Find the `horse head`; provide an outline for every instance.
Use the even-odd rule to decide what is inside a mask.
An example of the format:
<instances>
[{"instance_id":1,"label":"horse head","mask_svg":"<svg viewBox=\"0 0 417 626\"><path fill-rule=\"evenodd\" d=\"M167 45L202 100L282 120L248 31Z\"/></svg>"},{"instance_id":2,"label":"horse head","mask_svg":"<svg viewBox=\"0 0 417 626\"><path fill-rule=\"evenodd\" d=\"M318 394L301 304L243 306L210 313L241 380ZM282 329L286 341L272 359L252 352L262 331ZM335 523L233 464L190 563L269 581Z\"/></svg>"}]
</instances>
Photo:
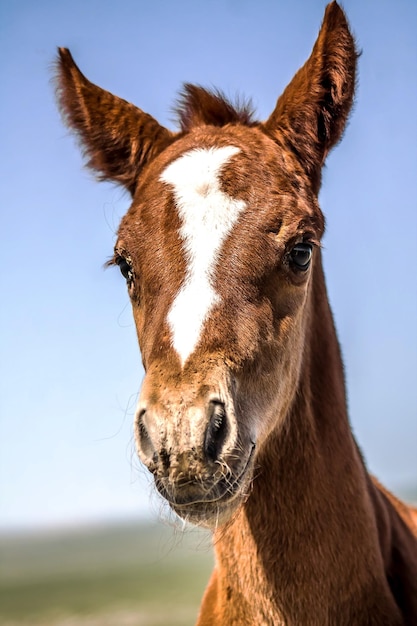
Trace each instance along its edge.
<instances>
[{"instance_id":1,"label":"horse head","mask_svg":"<svg viewBox=\"0 0 417 626\"><path fill-rule=\"evenodd\" d=\"M236 109L220 94L187 84L178 107L180 129L176 134L166 129L148 114L89 82L76 66L68 50L60 49L58 80L59 103L69 126L76 131L91 166L101 177L123 185L132 195L132 204L120 225L112 263L119 267L127 282L145 373L135 420L135 433L138 455L155 477L157 488L178 514L187 519L210 526L226 521L248 496L259 452L266 446L271 430L284 428L305 363L315 277L321 272L320 245L325 223L317 199L325 156L341 137L352 103L355 83L356 50L343 13L335 1L327 7L324 20L311 55L282 94L268 120L258 123L247 105Z\"/></svg>"}]
</instances>

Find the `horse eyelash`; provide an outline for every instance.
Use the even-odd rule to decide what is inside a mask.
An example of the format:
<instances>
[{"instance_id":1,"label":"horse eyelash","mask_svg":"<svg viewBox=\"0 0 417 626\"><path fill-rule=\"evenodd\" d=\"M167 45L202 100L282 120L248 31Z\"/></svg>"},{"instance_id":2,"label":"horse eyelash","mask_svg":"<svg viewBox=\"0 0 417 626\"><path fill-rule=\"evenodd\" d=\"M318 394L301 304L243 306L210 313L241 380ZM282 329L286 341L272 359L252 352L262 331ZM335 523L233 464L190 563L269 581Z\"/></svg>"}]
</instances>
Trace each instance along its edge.
<instances>
[{"instance_id":1,"label":"horse eyelash","mask_svg":"<svg viewBox=\"0 0 417 626\"><path fill-rule=\"evenodd\" d=\"M322 249L322 245L321 241L314 237L307 236L303 241L304 243L308 243L312 245L313 245L314 248Z\"/></svg>"},{"instance_id":2,"label":"horse eyelash","mask_svg":"<svg viewBox=\"0 0 417 626\"><path fill-rule=\"evenodd\" d=\"M117 257L114 255L108 259L103 265L103 269L107 269L110 267L117 265Z\"/></svg>"},{"instance_id":3,"label":"horse eyelash","mask_svg":"<svg viewBox=\"0 0 417 626\"><path fill-rule=\"evenodd\" d=\"M314 234L310 233L300 233L299 237L295 237L287 242L287 248L290 249L296 245L300 243L309 244L318 249L322 249L322 243Z\"/></svg>"},{"instance_id":4,"label":"horse eyelash","mask_svg":"<svg viewBox=\"0 0 417 626\"><path fill-rule=\"evenodd\" d=\"M103 265L104 269L106 269L113 266L117 266L120 259L124 259L125 260L130 264L131 264L131 259L129 255L125 252L123 251L115 251L112 256Z\"/></svg>"}]
</instances>

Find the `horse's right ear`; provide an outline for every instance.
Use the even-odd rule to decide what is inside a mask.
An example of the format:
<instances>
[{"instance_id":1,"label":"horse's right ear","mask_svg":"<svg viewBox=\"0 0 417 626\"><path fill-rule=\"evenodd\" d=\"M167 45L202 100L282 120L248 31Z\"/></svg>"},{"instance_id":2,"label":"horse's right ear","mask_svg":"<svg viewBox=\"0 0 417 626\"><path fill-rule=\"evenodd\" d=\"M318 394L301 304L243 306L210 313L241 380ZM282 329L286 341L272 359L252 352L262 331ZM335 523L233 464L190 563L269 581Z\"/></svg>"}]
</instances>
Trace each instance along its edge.
<instances>
[{"instance_id":1,"label":"horse's right ear","mask_svg":"<svg viewBox=\"0 0 417 626\"><path fill-rule=\"evenodd\" d=\"M355 44L344 13L335 0L327 6L320 32L310 57L305 64L296 74L279 99L275 109L268 120L262 126L267 133L281 142L284 141L297 157L310 179L313 189L317 193L320 186L321 170L328 152L341 138L352 105L354 93L357 55Z\"/></svg>"},{"instance_id":2,"label":"horse's right ear","mask_svg":"<svg viewBox=\"0 0 417 626\"><path fill-rule=\"evenodd\" d=\"M67 125L76 132L80 140L83 150L88 158L88 166L97 172L101 180L111 180L124 186L133 196L141 168L174 140L174 135L149 115L126 101L113 95L88 81L76 65L68 49L60 47L57 65L57 92L58 102L64 119Z\"/></svg>"}]
</instances>

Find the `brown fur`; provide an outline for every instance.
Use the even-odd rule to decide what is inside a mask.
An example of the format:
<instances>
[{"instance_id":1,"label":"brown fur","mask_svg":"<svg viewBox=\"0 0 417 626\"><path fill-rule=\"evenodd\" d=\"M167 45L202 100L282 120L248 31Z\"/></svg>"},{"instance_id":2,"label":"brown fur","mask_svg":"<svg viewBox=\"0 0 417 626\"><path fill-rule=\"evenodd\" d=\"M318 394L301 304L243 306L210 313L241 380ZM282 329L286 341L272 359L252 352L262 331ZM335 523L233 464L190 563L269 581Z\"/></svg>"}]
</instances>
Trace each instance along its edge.
<instances>
[{"instance_id":1,"label":"brown fur","mask_svg":"<svg viewBox=\"0 0 417 626\"><path fill-rule=\"evenodd\" d=\"M312 55L284 92L267 122L255 122L248 104L236 109L218 93L187 85L179 106L180 133L170 133L146 113L90 83L77 68L68 51L61 49L58 71L59 102L68 124L77 132L92 168L102 177L123 184L133 195L132 205L120 226L113 262L121 267L127 280L146 375L135 424L138 454L154 475L158 489L182 517L214 528L216 565L202 604L197 626L402 626L417 624L417 531L414 513L369 475L349 427L342 362L326 291L319 247L325 224L317 199L324 159L343 133L353 100L357 54L344 13L334 1L327 8ZM211 310L199 342L183 366L174 349L167 314L183 280L187 262L179 233L181 223L170 186L160 180L166 166L194 148L217 148L232 145L240 150L221 170L221 190L230 197L245 202L247 208L221 248L213 280L221 304ZM291 255L299 241L314 246L311 268L299 272L291 263Z\"/></svg>"},{"instance_id":2,"label":"brown fur","mask_svg":"<svg viewBox=\"0 0 417 626\"><path fill-rule=\"evenodd\" d=\"M213 93L202 87L190 84L185 84L182 93L175 110L177 114L180 125L182 131L187 132L198 126L209 125L222 127L229 123L233 124L256 125L251 103L247 102L237 106L233 106L220 91Z\"/></svg>"}]
</instances>

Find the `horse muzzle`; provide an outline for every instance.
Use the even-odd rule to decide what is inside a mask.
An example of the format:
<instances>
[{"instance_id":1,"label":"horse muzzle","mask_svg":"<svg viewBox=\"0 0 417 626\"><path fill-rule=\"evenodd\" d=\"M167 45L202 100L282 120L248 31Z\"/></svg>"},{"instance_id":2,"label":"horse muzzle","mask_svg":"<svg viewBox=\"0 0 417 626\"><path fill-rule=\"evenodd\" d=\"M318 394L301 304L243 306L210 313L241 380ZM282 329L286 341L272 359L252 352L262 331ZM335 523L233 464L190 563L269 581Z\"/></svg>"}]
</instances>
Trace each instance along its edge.
<instances>
[{"instance_id":1,"label":"horse muzzle","mask_svg":"<svg viewBox=\"0 0 417 626\"><path fill-rule=\"evenodd\" d=\"M135 420L135 438L139 457L153 475L157 489L178 515L190 522L211 527L226 520L248 495L253 471L255 444L246 431L238 425L233 400L224 390L208 391L206 384L202 394L164 388L164 392L159 394L147 384L145 380Z\"/></svg>"}]
</instances>

